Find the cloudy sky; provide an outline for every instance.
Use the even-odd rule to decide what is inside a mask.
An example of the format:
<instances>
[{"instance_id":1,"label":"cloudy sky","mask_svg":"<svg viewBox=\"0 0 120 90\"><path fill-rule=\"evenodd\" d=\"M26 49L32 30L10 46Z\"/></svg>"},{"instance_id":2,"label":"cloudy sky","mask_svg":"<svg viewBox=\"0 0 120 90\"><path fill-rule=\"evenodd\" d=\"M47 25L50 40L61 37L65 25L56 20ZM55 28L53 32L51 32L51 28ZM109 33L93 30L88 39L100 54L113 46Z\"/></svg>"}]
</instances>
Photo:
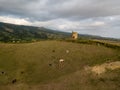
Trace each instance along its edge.
<instances>
[{"instance_id":1,"label":"cloudy sky","mask_svg":"<svg viewBox=\"0 0 120 90\"><path fill-rule=\"evenodd\" d=\"M67 32L76 31L80 33L81 34L88 34L97 35L101 36L108 37L120 38L120 0L0 0L0 22L4 22L22 25L26 25L39 26L39 27L44 26L44 27L56 30L66 31Z\"/></svg>"}]
</instances>

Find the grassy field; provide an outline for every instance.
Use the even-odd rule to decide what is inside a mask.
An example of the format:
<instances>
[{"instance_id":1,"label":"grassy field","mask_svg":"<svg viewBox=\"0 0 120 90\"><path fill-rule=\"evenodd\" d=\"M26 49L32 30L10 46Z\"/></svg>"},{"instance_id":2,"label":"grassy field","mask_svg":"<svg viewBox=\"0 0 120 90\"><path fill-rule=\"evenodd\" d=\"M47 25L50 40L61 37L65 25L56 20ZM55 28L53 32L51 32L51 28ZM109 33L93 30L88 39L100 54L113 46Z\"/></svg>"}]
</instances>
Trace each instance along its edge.
<instances>
[{"instance_id":1,"label":"grassy field","mask_svg":"<svg viewBox=\"0 0 120 90\"><path fill-rule=\"evenodd\" d=\"M101 64L106 62L119 61L120 61L120 51L112 48L108 48L102 45L96 45L86 44L76 43L61 41L41 41L39 42L31 43L11 44L0 43L0 90L119 90L120 88L120 70L110 71L99 76L97 76L93 74L85 72L84 69L85 66L93 66L97 64ZM65 60L61 63L58 61L61 59Z\"/></svg>"}]
</instances>

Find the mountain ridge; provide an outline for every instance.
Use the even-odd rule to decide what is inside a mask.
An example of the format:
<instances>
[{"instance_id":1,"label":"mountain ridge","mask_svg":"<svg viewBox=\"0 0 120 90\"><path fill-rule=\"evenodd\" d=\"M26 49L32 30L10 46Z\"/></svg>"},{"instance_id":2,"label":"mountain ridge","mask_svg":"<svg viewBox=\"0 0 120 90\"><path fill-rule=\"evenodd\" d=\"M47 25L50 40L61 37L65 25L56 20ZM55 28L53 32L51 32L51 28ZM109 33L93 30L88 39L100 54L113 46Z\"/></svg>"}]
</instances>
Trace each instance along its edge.
<instances>
[{"instance_id":1,"label":"mountain ridge","mask_svg":"<svg viewBox=\"0 0 120 90\"><path fill-rule=\"evenodd\" d=\"M71 37L71 33L67 32L60 31L56 30L49 29L44 27L28 26L24 25L18 25L7 23L0 22L0 41L3 42L26 42L26 41L28 42L40 40L53 39L62 39L69 38ZM119 39L110 38L98 36L92 35L83 34L79 34L79 38L88 39L98 39L102 40L100 39L105 40L116 40L120 41Z\"/></svg>"},{"instance_id":2,"label":"mountain ridge","mask_svg":"<svg viewBox=\"0 0 120 90\"><path fill-rule=\"evenodd\" d=\"M23 25L19 25L4 23L0 22L0 41L8 42L17 41L30 41L35 40L46 39L50 39L63 38L68 37L66 36L71 35L69 33L58 31L53 30L42 27L28 26Z\"/></svg>"}]
</instances>

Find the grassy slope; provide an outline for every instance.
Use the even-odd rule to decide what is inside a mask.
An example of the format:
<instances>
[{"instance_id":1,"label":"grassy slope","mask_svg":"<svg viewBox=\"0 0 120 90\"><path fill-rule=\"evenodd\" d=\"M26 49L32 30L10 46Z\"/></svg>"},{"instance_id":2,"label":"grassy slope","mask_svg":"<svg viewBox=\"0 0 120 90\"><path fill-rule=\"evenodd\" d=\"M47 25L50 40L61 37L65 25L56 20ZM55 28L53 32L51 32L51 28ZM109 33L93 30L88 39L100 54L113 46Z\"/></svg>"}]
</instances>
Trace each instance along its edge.
<instances>
[{"instance_id":1,"label":"grassy slope","mask_svg":"<svg viewBox=\"0 0 120 90\"><path fill-rule=\"evenodd\" d=\"M53 88L56 90L62 90L60 89L67 90L95 90L107 89L110 90L110 88L104 85L109 85L113 84L113 88L112 86L111 90L117 88L116 90L120 88L119 85L117 85L120 80L107 82L109 81L105 76L104 74L102 79L101 78L93 77L92 75L88 75L82 70L84 66L89 65L93 65L102 63L107 61L111 61L120 60L120 52L113 49L107 48L103 46L92 45L73 43L69 42L57 41L43 41L34 43L18 44L0 44L0 90L53 90ZM109 71L110 75L115 74L114 76L109 76L113 79L119 77L118 74L120 74L119 70L114 73L110 72ZM66 61L62 64L63 65L59 64L59 59L61 59L62 58ZM12 84L13 79L17 79L17 82L14 84ZM67 55L66 50L70 51ZM106 81L107 83L106 84L102 81ZM95 89L95 86L97 86L97 89ZM1 73L3 70L4 74ZM51 66L48 65L51 64ZM104 77L105 80L103 80Z\"/></svg>"}]
</instances>

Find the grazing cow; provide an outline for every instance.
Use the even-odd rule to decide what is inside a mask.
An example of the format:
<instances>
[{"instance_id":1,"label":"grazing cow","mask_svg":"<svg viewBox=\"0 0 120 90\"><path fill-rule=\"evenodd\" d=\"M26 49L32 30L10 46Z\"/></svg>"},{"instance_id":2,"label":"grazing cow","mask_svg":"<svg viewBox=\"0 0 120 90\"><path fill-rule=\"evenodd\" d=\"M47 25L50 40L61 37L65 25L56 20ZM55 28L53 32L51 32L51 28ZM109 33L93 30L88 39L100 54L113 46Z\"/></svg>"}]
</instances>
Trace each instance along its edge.
<instances>
[{"instance_id":1,"label":"grazing cow","mask_svg":"<svg viewBox=\"0 0 120 90\"><path fill-rule=\"evenodd\" d=\"M59 62L59 67L60 69L64 67L64 62L63 64L64 60L65 59L60 59Z\"/></svg>"},{"instance_id":2,"label":"grazing cow","mask_svg":"<svg viewBox=\"0 0 120 90\"><path fill-rule=\"evenodd\" d=\"M13 84L17 82L17 79L15 79L13 80L12 81Z\"/></svg>"},{"instance_id":3,"label":"grazing cow","mask_svg":"<svg viewBox=\"0 0 120 90\"><path fill-rule=\"evenodd\" d=\"M69 50L66 50L66 53L69 53Z\"/></svg>"},{"instance_id":4,"label":"grazing cow","mask_svg":"<svg viewBox=\"0 0 120 90\"><path fill-rule=\"evenodd\" d=\"M60 63L64 62L64 59L60 59L59 61Z\"/></svg>"},{"instance_id":5,"label":"grazing cow","mask_svg":"<svg viewBox=\"0 0 120 90\"><path fill-rule=\"evenodd\" d=\"M52 52L55 52L55 50L52 50Z\"/></svg>"},{"instance_id":6,"label":"grazing cow","mask_svg":"<svg viewBox=\"0 0 120 90\"><path fill-rule=\"evenodd\" d=\"M49 66L52 66L52 64L49 64Z\"/></svg>"}]
</instances>

